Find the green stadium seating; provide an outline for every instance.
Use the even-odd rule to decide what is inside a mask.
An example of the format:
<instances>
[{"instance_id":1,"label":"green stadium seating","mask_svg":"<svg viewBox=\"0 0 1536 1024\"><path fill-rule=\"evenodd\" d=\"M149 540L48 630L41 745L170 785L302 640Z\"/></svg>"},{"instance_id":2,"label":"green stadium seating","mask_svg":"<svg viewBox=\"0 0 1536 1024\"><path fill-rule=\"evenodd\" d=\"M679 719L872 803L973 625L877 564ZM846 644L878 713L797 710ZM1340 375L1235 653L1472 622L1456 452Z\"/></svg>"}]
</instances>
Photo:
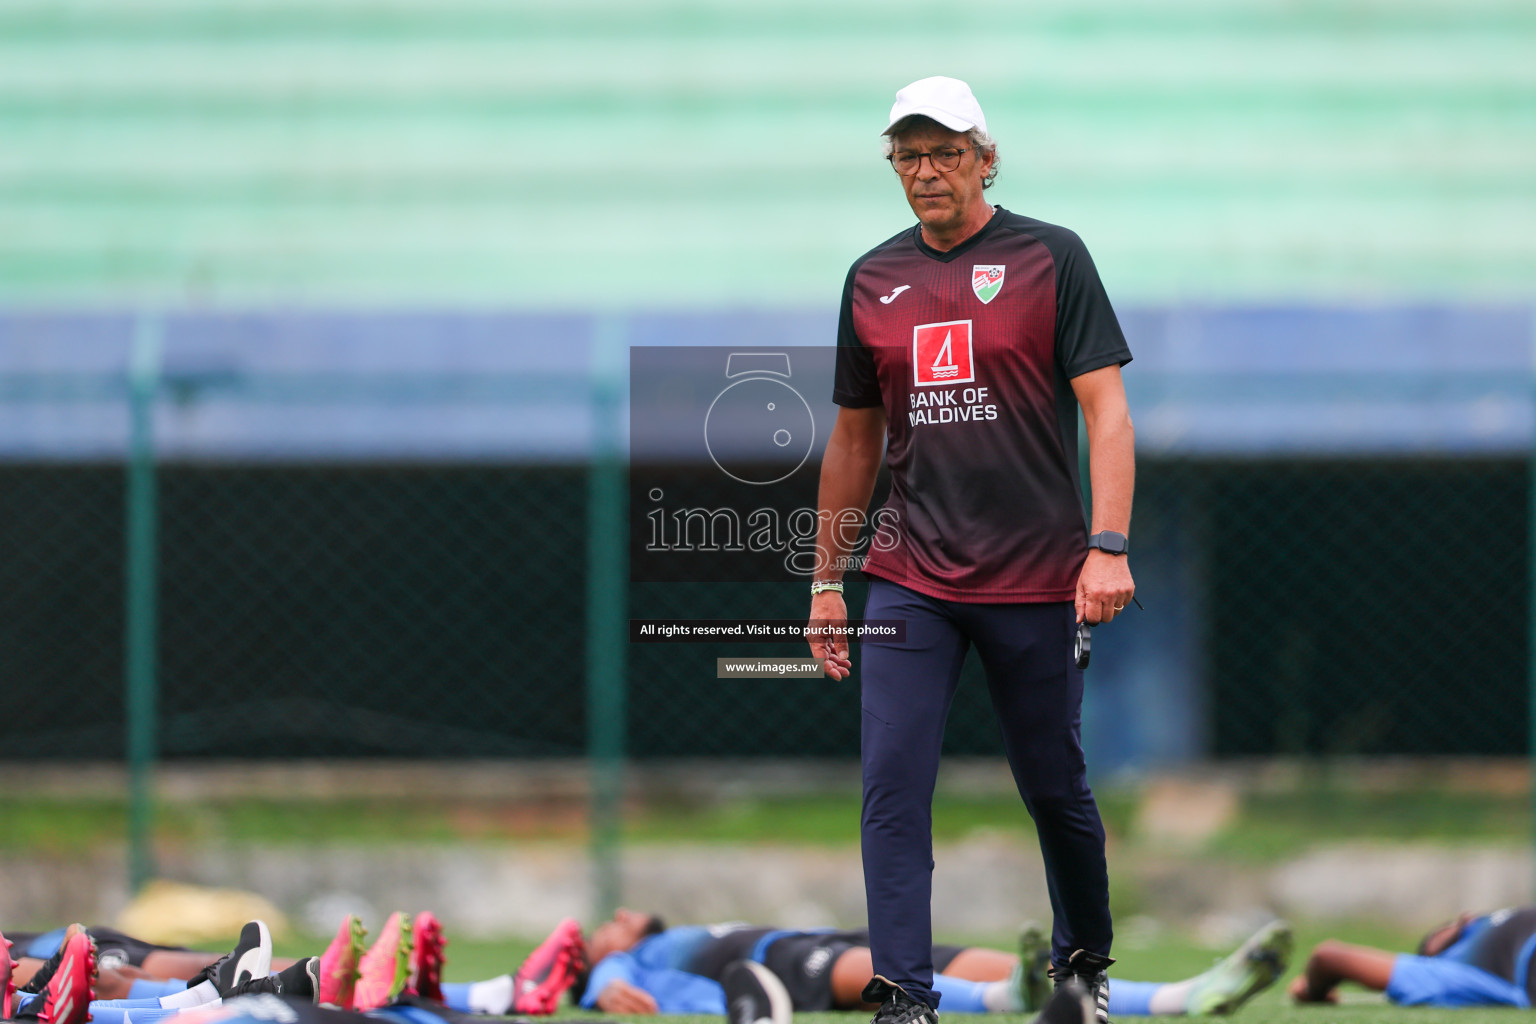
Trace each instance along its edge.
<instances>
[{"instance_id":1,"label":"green stadium seating","mask_svg":"<svg viewBox=\"0 0 1536 1024\"><path fill-rule=\"evenodd\" d=\"M829 307L851 259L910 220L878 152L877 134L895 89L915 77L942 72L970 79L987 110L1004 159L995 198L1011 208L1073 227L1089 242L1115 298L1148 303L1528 298L1536 264L1536 7L1525 0L1167 0L1110 0L944 5L908 0L669 0L219 0L11 0L0 6L0 301L12 305L632 307Z\"/></svg>"}]
</instances>

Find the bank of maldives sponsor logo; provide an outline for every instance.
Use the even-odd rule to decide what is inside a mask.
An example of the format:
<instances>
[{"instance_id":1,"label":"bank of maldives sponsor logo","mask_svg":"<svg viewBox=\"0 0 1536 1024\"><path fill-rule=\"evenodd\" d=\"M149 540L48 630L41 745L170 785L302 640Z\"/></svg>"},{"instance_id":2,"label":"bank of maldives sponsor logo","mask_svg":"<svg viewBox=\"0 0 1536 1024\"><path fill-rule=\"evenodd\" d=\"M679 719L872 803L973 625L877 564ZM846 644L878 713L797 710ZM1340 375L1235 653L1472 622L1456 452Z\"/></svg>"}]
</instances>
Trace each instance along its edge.
<instances>
[{"instance_id":1,"label":"bank of maldives sponsor logo","mask_svg":"<svg viewBox=\"0 0 1536 1024\"><path fill-rule=\"evenodd\" d=\"M983 304L989 303L999 292L1003 284L1005 272L1005 265L973 265L972 287L977 297Z\"/></svg>"},{"instance_id":2,"label":"bank of maldives sponsor logo","mask_svg":"<svg viewBox=\"0 0 1536 1024\"><path fill-rule=\"evenodd\" d=\"M973 382L975 379L972 340L972 320L966 320L919 325L914 328L913 341L913 369L915 386L925 386Z\"/></svg>"}]
</instances>

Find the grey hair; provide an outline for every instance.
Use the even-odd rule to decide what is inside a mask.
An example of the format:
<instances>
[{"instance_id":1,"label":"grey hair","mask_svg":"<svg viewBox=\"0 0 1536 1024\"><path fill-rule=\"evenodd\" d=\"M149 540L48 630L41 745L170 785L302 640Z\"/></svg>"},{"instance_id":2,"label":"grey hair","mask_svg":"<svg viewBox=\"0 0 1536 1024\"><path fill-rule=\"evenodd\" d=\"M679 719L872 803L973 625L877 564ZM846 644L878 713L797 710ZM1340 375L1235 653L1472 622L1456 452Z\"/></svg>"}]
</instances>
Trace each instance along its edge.
<instances>
[{"instance_id":1,"label":"grey hair","mask_svg":"<svg viewBox=\"0 0 1536 1024\"><path fill-rule=\"evenodd\" d=\"M993 186L1000 169L1000 158L997 153L997 143L985 130L978 126L974 126L964 133L972 146L978 152L978 159L989 155L993 158L990 169L983 180L983 189ZM913 115L899 122L882 137L882 156L888 160L894 154L894 140L896 136L917 127L919 123L924 121L935 124L931 119L918 115Z\"/></svg>"}]
</instances>

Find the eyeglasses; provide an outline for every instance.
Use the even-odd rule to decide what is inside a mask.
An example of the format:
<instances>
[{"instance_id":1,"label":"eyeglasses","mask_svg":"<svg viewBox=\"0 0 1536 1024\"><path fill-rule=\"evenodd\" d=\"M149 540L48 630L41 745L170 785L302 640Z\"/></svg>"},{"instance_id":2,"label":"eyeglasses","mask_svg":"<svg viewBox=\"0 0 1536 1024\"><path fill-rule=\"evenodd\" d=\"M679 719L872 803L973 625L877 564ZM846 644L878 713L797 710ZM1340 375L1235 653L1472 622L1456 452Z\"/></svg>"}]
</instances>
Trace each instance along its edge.
<instances>
[{"instance_id":1,"label":"eyeglasses","mask_svg":"<svg viewBox=\"0 0 1536 1024\"><path fill-rule=\"evenodd\" d=\"M922 158L927 157L936 172L951 172L958 168L962 155L969 150L964 148L942 147L930 152L901 151L893 153L888 158L897 172L904 176L915 174L920 166Z\"/></svg>"}]
</instances>

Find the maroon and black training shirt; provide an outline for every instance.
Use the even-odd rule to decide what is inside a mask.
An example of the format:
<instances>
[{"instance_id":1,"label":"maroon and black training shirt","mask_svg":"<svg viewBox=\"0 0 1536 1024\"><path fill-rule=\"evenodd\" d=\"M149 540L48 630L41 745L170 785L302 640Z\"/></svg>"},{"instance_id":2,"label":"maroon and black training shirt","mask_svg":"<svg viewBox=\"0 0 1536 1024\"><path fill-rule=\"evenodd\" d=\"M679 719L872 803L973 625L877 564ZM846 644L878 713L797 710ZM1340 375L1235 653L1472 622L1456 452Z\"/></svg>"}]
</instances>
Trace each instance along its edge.
<instances>
[{"instance_id":1,"label":"maroon and black training shirt","mask_svg":"<svg viewBox=\"0 0 1536 1024\"><path fill-rule=\"evenodd\" d=\"M928 247L915 225L856 260L844 284L833 400L843 407L886 407L892 488L882 515L888 527L872 547L863 571L937 598L967 602L1014 603L1071 600L1086 552L1087 531L1078 471L1076 402L1070 379L1133 358L1084 243L1073 232L997 208L986 227L950 251Z\"/></svg>"}]
</instances>

